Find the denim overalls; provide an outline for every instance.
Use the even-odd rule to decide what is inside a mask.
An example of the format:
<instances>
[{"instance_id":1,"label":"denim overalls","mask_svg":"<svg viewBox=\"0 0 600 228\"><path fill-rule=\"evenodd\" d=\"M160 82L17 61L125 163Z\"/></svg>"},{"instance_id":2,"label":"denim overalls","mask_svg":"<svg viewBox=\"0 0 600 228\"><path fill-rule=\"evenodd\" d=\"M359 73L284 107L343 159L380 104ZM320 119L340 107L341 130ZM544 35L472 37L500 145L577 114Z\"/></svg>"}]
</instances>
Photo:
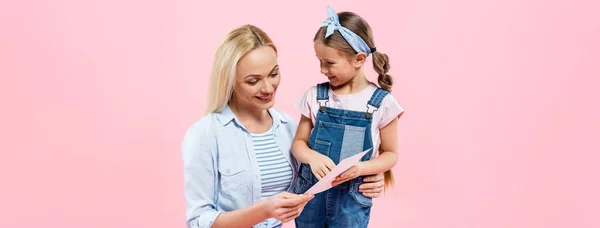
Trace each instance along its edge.
<instances>
[{"instance_id":1,"label":"denim overalls","mask_svg":"<svg viewBox=\"0 0 600 228\"><path fill-rule=\"evenodd\" d=\"M342 160L365 150L373 148L371 131L372 115L380 106L382 101L388 92L379 88L375 91L366 106L366 112L338 109L326 107L329 97L329 82L317 85L317 100L320 106L313 129L309 138L308 144L310 148L332 159L336 165ZM362 195L357 189L362 182L363 177L357 177L316 195L305 207L300 216L295 219L296 228L336 228L367 227L369 220L372 200ZM318 181L308 164L301 164L297 180L294 184L293 193L302 194ZM371 149L360 161L366 161L370 159L373 152Z\"/></svg>"}]
</instances>

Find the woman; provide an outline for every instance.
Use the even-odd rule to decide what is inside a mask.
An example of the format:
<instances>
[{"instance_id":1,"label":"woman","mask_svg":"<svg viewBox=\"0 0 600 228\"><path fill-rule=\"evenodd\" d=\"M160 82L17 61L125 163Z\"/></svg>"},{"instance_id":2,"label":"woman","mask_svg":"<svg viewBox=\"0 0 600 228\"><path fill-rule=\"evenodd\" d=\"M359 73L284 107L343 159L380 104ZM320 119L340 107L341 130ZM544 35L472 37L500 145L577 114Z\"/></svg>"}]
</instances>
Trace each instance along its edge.
<instances>
[{"instance_id":1,"label":"woman","mask_svg":"<svg viewBox=\"0 0 600 228\"><path fill-rule=\"evenodd\" d=\"M278 227L298 216L308 201L315 196L289 193L292 181L296 181L298 164L291 154L291 146L297 126L294 120L285 113L272 109L276 92L280 79L276 48L268 36L260 29L251 25L244 25L230 32L223 41L216 53L211 80L207 115L189 128L183 141L182 155L184 167L184 174L187 227ZM365 178L363 195L377 198L383 187L382 174Z\"/></svg>"}]
</instances>

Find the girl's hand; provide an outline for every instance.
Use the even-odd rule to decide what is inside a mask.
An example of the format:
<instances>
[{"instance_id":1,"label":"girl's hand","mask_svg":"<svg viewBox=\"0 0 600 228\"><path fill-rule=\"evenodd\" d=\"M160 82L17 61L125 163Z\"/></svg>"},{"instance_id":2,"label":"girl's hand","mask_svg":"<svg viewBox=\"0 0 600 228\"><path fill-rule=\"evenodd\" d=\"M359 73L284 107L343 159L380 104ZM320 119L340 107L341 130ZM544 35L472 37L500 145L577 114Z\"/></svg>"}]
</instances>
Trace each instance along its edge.
<instances>
[{"instance_id":1,"label":"girl's hand","mask_svg":"<svg viewBox=\"0 0 600 228\"><path fill-rule=\"evenodd\" d=\"M315 151L313 152L315 153L311 156L309 164L314 175L316 176L318 180L320 180L324 177L336 166L330 158Z\"/></svg>"},{"instance_id":2,"label":"girl's hand","mask_svg":"<svg viewBox=\"0 0 600 228\"><path fill-rule=\"evenodd\" d=\"M360 172L361 162L359 162L359 163L353 166L336 177L332 183L332 186L335 186L357 177L360 176Z\"/></svg>"}]
</instances>

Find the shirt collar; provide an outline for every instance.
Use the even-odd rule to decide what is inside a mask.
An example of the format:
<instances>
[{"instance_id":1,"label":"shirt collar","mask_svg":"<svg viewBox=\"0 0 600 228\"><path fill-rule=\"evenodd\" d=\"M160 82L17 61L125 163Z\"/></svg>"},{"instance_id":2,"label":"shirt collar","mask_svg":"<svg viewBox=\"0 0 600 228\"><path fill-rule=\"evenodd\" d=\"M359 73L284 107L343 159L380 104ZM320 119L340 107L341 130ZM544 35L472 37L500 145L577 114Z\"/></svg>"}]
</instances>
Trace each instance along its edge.
<instances>
[{"instance_id":1,"label":"shirt collar","mask_svg":"<svg viewBox=\"0 0 600 228\"><path fill-rule=\"evenodd\" d=\"M219 112L216 112L215 114L219 120L222 125L224 126L231 122L235 120L238 125L242 126L241 122L239 121L231 109L229 105L227 105L224 109ZM271 108L268 110L273 120L274 127L276 127L281 123L288 123L287 119L282 116L279 112Z\"/></svg>"}]
</instances>

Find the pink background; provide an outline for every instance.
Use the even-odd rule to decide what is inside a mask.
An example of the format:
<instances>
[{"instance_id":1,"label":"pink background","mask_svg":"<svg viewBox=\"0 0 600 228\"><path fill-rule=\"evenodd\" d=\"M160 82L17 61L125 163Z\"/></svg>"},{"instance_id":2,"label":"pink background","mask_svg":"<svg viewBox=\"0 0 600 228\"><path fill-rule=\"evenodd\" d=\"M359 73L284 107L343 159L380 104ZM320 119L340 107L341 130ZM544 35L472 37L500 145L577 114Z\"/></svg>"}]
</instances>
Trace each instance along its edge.
<instances>
[{"instance_id":1,"label":"pink background","mask_svg":"<svg viewBox=\"0 0 600 228\"><path fill-rule=\"evenodd\" d=\"M0 227L138 227L157 228L185 226L181 155L181 141L188 126L201 117L212 58L222 36L233 27L246 23L258 25L272 37L280 50L282 81L275 106L299 118L291 103L307 88L325 79L319 72L311 41L314 33L324 18L327 3L339 11L352 10L366 18L373 28L378 50L390 55L395 84L393 94L407 110L400 122L400 160L395 168L397 187L375 201L370 227L459 227L514 228L600 227L600 171L597 167L600 135L598 92L592 91L600 84L600 3L596 1L548 1L520 0L468 1L464 0L354 1L314 1L287 3L280 1L213 1L207 4L200 1L34 1L0 1ZM368 77L375 79L369 63Z\"/></svg>"}]
</instances>

